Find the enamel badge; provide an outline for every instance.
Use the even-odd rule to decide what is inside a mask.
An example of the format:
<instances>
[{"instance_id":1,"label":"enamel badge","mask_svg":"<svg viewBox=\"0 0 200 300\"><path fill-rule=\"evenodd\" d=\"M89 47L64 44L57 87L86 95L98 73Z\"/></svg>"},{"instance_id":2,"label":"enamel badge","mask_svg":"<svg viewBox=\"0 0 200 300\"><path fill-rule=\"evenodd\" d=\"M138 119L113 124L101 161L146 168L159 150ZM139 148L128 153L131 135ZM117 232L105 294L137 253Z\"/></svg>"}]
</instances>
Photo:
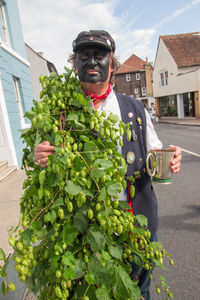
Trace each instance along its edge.
<instances>
[{"instance_id":1,"label":"enamel badge","mask_svg":"<svg viewBox=\"0 0 200 300\"><path fill-rule=\"evenodd\" d=\"M128 115L129 118L133 118L133 113L131 112L129 112Z\"/></svg>"},{"instance_id":2,"label":"enamel badge","mask_svg":"<svg viewBox=\"0 0 200 300\"><path fill-rule=\"evenodd\" d=\"M130 151L130 152L127 153L127 163L129 164L133 164L135 160L135 154L134 153Z\"/></svg>"},{"instance_id":3,"label":"enamel badge","mask_svg":"<svg viewBox=\"0 0 200 300\"><path fill-rule=\"evenodd\" d=\"M132 140L135 141L137 140L137 135L135 131L136 130L132 130Z\"/></svg>"}]
</instances>

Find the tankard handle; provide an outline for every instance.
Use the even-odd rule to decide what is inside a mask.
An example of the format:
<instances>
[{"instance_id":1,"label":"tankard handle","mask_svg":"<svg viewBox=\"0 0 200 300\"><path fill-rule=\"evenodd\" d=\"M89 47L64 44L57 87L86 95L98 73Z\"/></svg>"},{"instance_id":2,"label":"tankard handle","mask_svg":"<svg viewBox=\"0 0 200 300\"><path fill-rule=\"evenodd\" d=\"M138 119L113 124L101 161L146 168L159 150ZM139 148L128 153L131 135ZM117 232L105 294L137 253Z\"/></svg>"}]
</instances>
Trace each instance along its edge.
<instances>
[{"instance_id":1,"label":"tankard handle","mask_svg":"<svg viewBox=\"0 0 200 300\"><path fill-rule=\"evenodd\" d=\"M155 154L154 154L151 152L147 155L146 160L146 166L147 172L150 177L153 177L155 175L156 171L156 167Z\"/></svg>"}]
</instances>

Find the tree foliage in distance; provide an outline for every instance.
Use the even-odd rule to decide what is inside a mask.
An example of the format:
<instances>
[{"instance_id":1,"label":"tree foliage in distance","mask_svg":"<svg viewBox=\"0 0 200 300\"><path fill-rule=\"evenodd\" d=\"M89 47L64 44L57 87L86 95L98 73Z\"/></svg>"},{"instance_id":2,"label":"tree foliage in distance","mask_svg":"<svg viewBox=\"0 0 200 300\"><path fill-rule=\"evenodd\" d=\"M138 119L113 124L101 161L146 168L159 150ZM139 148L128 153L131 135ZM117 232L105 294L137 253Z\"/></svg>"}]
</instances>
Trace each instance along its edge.
<instances>
[{"instance_id":1,"label":"tree foliage in distance","mask_svg":"<svg viewBox=\"0 0 200 300\"><path fill-rule=\"evenodd\" d=\"M141 297L137 282L130 278L131 266L133 262L147 270L157 267L163 267L163 257L166 253L160 243L150 243L150 233L147 227L147 220L143 215L133 216L130 211L127 203L119 199L119 192L126 187L125 175L127 170L125 160L119 152L119 147L123 146L122 138L125 133L130 141L130 127L119 121L117 116L112 114L100 113L91 108L91 99L85 96L81 88L80 83L72 71L66 68L66 72L60 76L53 73L49 76L40 77L42 87L41 102L34 101L34 107L24 115L32 124L31 128L22 131L22 137L25 144L23 162L27 177L23 184L24 193L20 201L20 210L21 214L19 224L16 228L11 228L9 242L14 251L12 256L19 279L40 299L44 300L67 299L99 300L104 299L111 299L122 300L126 299L137 300ZM34 160L33 150L36 144L46 141L55 146L55 154L48 157L47 168L41 168ZM0 270L0 276L7 276L6 269L11 256L6 257L2 249L0 249L0 258L4 263ZM8 284L4 281L1 288L2 295L6 295L9 290L14 290L13 282ZM173 296L163 278L161 286L168 288L168 296ZM129 178L132 187L131 192L134 197L134 177Z\"/></svg>"}]
</instances>

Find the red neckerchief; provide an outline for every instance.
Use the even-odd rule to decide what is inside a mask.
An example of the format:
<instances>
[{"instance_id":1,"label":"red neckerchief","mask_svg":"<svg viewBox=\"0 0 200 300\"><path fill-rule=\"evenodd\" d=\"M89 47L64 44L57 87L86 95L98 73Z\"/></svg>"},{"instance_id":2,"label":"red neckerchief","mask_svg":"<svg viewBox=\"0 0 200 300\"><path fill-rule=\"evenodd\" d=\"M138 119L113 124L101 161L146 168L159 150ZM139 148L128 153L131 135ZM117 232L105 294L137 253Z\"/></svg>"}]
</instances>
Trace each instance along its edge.
<instances>
[{"instance_id":1,"label":"red neckerchief","mask_svg":"<svg viewBox=\"0 0 200 300\"><path fill-rule=\"evenodd\" d=\"M108 87L108 88L106 92L106 93L100 96L98 96L89 92L87 92L83 90L86 96L90 96L93 101L94 104L97 100L106 98L111 92L111 85L109 82Z\"/></svg>"}]
</instances>

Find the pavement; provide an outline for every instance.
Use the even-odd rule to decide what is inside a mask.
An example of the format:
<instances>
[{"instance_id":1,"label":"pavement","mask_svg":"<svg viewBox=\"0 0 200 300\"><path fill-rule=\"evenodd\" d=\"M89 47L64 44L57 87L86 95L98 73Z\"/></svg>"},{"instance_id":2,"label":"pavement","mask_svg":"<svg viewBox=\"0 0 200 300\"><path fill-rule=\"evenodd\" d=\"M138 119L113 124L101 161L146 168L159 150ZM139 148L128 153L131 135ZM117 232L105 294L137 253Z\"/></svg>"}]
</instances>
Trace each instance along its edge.
<instances>
[{"instance_id":1,"label":"pavement","mask_svg":"<svg viewBox=\"0 0 200 300\"><path fill-rule=\"evenodd\" d=\"M186 117L182 119L178 119L177 117L161 117L158 121L158 123L165 123L179 125L197 126L200 126L200 118L196 119L198 118L192 117Z\"/></svg>"},{"instance_id":2,"label":"pavement","mask_svg":"<svg viewBox=\"0 0 200 300\"><path fill-rule=\"evenodd\" d=\"M9 246L8 239L8 234L7 232L10 227L18 224L19 217L20 213L19 206L19 202L20 198L23 193L22 185L24 180L26 177L24 170L18 169L14 174L4 181L0 183L0 236L0 248L2 248L7 256L13 249ZM27 291L25 291L25 286L17 280L15 271L11 263L10 277L11 277L18 287L17 287L16 291L9 296L5 297L0 295L0 300L35 300L36 298L31 294L27 294ZM163 117L157 121L160 123L166 123L179 125L194 126L200 126L200 119L193 118L189 118L179 119L176 117Z\"/></svg>"}]
</instances>

